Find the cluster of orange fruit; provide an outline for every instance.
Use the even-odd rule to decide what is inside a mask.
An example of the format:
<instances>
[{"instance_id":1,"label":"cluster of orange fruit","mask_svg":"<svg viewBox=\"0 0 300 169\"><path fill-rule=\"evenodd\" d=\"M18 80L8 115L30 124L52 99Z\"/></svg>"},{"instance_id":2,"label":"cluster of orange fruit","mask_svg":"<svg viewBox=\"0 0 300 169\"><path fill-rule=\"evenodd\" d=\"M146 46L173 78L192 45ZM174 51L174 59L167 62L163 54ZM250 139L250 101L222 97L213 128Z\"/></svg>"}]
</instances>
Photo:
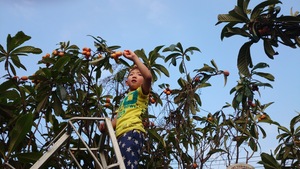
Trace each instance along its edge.
<instances>
[{"instance_id":1,"label":"cluster of orange fruit","mask_svg":"<svg viewBox=\"0 0 300 169\"><path fill-rule=\"evenodd\" d=\"M52 54L55 56L60 56L60 57L64 56L65 52L64 51L54 50L53 50Z\"/></svg>"},{"instance_id":2,"label":"cluster of orange fruit","mask_svg":"<svg viewBox=\"0 0 300 169\"><path fill-rule=\"evenodd\" d=\"M50 56L50 54L48 53L46 54L43 56L42 55L42 59L49 58Z\"/></svg>"},{"instance_id":3,"label":"cluster of orange fruit","mask_svg":"<svg viewBox=\"0 0 300 169\"><path fill-rule=\"evenodd\" d=\"M110 102L110 98L108 96L105 101L104 107L108 108L109 106L110 108L111 103Z\"/></svg>"},{"instance_id":4,"label":"cluster of orange fruit","mask_svg":"<svg viewBox=\"0 0 300 169\"><path fill-rule=\"evenodd\" d=\"M20 80L25 81L26 81L28 80L28 76L22 76L21 75ZM19 76L13 76L12 78L16 80L19 80Z\"/></svg>"},{"instance_id":5,"label":"cluster of orange fruit","mask_svg":"<svg viewBox=\"0 0 300 169\"><path fill-rule=\"evenodd\" d=\"M167 95L169 95L173 92L172 91L171 89L167 87L163 92Z\"/></svg>"},{"instance_id":6,"label":"cluster of orange fruit","mask_svg":"<svg viewBox=\"0 0 300 169\"><path fill-rule=\"evenodd\" d=\"M89 58L91 55L91 48L85 47L82 49L82 54L84 55L86 59L90 59Z\"/></svg>"},{"instance_id":7,"label":"cluster of orange fruit","mask_svg":"<svg viewBox=\"0 0 300 169\"><path fill-rule=\"evenodd\" d=\"M123 55L123 52L119 51L115 51L117 52L113 52L110 56L112 56L110 57L116 60L118 60L119 57Z\"/></svg>"}]
</instances>

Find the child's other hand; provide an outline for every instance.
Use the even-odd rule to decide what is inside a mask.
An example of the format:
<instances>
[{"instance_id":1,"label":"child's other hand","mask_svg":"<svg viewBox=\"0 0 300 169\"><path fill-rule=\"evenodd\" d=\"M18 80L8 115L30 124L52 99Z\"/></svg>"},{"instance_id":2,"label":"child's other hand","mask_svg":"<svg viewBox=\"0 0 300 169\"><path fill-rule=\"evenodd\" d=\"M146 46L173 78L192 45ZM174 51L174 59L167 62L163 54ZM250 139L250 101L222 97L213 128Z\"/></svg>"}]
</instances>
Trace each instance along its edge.
<instances>
[{"instance_id":1,"label":"child's other hand","mask_svg":"<svg viewBox=\"0 0 300 169\"><path fill-rule=\"evenodd\" d=\"M106 127L104 123L102 122L101 122L98 127L101 133L105 133L106 131Z\"/></svg>"}]
</instances>

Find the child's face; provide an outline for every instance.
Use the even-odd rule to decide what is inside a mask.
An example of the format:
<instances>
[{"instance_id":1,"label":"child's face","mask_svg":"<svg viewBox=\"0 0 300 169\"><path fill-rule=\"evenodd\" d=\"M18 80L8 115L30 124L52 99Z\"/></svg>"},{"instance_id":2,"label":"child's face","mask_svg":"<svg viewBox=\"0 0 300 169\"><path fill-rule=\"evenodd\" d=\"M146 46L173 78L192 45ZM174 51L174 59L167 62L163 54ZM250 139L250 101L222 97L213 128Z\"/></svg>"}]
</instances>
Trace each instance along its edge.
<instances>
[{"instance_id":1,"label":"child's face","mask_svg":"<svg viewBox=\"0 0 300 169\"><path fill-rule=\"evenodd\" d=\"M129 87L130 90L133 91L131 90L136 90L137 88L141 86L144 80L143 76L142 75L139 70L140 69L132 69L134 70L130 71L129 75L128 75L126 83Z\"/></svg>"}]
</instances>

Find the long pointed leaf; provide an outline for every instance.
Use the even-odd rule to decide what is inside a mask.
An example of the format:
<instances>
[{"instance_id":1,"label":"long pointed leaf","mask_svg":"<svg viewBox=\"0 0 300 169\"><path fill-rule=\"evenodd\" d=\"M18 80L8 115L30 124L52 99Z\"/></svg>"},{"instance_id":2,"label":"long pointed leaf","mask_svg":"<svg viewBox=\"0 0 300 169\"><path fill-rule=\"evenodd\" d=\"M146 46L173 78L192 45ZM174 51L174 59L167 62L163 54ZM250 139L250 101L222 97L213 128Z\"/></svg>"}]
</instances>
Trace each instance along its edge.
<instances>
[{"instance_id":1,"label":"long pointed leaf","mask_svg":"<svg viewBox=\"0 0 300 169\"><path fill-rule=\"evenodd\" d=\"M252 67L252 62L250 52L250 48L253 43L254 42L248 41L250 42L247 42L241 47L238 55L238 59L237 64L239 72L244 75L248 77L250 76L250 72L249 71L248 66L251 67Z\"/></svg>"},{"instance_id":2,"label":"long pointed leaf","mask_svg":"<svg viewBox=\"0 0 300 169\"><path fill-rule=\"evenodd\" d=\"M16 123L11 132L9 136L10 143L8 149L8 153L9 155L14 151L16 147L18 147L21 142L23 141L26 136L26 135L31 129L33 121L33 115L30 113L22 115L21 115L16 122Z\"/></svg>"},{"instance_id":3,"label":"long pointed leaf","mask_svg":"<svg viewBox=\"0 0 300 169\"><path fill-rule=\"evenodd\" d=\"M10 53L13 54L22 54L29 53L38 54L42 53L42 50L38 48L36 48L32 46L24 46L17 48Z\"/></svg>"}]
</instances>

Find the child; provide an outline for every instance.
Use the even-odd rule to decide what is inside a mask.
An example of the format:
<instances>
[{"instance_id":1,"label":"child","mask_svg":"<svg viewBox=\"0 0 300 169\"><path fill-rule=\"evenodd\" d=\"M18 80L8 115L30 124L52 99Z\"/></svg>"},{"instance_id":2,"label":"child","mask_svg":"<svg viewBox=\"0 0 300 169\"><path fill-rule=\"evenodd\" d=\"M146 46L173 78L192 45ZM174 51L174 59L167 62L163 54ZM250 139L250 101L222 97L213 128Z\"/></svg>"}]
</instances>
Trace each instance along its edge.
<instances>
[{"instance_id":1,"label":"child","mask_svg":"<svg viewBox=\"0 0 300 169\"><path fill-rule=\"evenodd\" d=\"M152 80L152 75L148 68L142 63L135 53L129 50L124 50L123 56L130 60L134 62L134 67L130 70L125 84L129 87L129 91L128 95L124 98L119 108L115 117L112 121L112 125L116 130L116 135L121 152L124 159L124 163L127 169L138 169L138 165L144 140L143 132L145 134L145 130L143 126L142 119L141 115L146 111L148 106L149 96ZM103 131L104 129L104 125L100 125L100 130Z\"/></svg>"}]
</instances>

